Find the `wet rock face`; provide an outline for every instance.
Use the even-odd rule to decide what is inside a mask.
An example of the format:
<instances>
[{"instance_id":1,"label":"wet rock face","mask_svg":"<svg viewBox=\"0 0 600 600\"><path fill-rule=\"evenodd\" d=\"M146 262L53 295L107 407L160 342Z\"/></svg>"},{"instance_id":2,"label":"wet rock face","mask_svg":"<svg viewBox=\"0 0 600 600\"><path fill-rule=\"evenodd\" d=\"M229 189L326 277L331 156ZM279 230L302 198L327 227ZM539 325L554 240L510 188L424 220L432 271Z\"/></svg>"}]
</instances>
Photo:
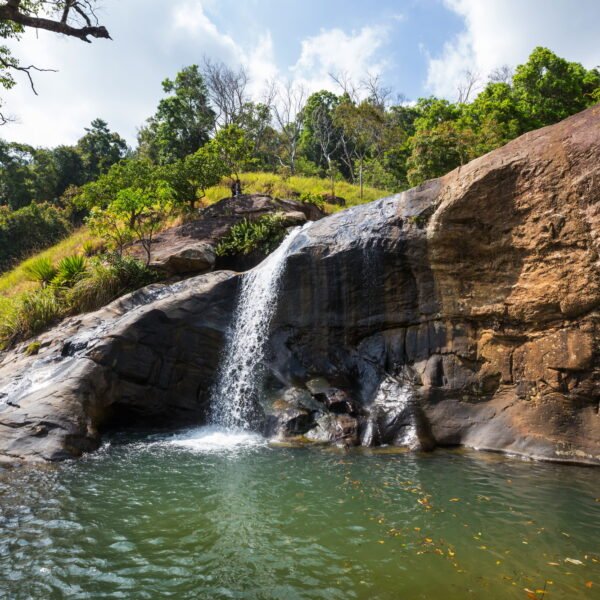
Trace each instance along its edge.
<instances>
[{"instance_id":1,"label":"wet rock face","mask_svg":"<svg viewBox=\"0 0 600 600\"><path fill-rule=\"evenodd\" d=\"M600 463L600 365L599 354L600 262L600 107L594 107L557 125L531 133L435 181L393 197L348 210L316 223L297 241L289 260L271 340L273 381L303 386L316 376L326 377L351 395L370 416L361 433L363 443L404 443L409 414L420 444L461 444L551 459ZM390 378L410 381L410 409L404 408L403 389L388 389L384 403L380 395Z\"/></svg>"},{"instance_id":2,"label":"wet rock face","mask_svg":"<svg viewBox=\"0 0 600 600\"><path fill-rule=\"evenodd\" d=\"M0 457L4 460L55 460L75 456L99 447L101 429L108 426L122 428L135 425L169 426L202 422L206 415L210 389L235 301L238 277L230 272L215 272L168 286L154 285L124 297L97 312L65 321L60 327L41 336L38 356L26 356L23 346L5 357L0 366Z\"/></svg>"},{"instance_id":3,"label":"wet rock face","mask_svg":"<svg viewBox=\"0 0 600 600\"><path fill-rule=\"evenodd\" d=\"M266 380L271 404L265 408L265 430L276 438L348 445L394 444L417 448L459 444L555 460L600 464L600 107L594 107L559 124L529 134L438 179L401 194L337 213L308 227L293 242L280 288L277 313L271 325ZM0 457L58 459L97 447L102 423L128 423L148 419L165 423L202 421L225 334L232 317L240 278L231 273L217 272L169 286L141 291L94 314L72 320L42 337L39 355L27 358L20 347L0 364ZM233 212L246 210L243 198L220 208Z\"/></svg>"}]
</instances>

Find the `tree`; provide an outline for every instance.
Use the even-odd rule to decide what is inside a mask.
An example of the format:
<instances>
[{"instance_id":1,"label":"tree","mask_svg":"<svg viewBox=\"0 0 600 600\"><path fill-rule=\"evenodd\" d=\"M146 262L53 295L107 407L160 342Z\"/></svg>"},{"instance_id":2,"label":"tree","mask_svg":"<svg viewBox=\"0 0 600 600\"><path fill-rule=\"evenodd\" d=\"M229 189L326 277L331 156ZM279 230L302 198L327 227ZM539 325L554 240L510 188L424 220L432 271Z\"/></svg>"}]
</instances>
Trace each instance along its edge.
<instances>
[{"instance_id":1,"label":"tree","mask_svg":"<svg viewBox=\"0 0 600 600\"><path fill-rule=\"evenodd\" d=\"M296 161L299 149L302 130L302 120L301 115L306 97L306 89L302 86L288 81L285 85L276 87L273 108L273 113L278 130L280 142L277 154L277 158L281 165L289 167L291 175L295 175L296 167Z\"/></svg>"},{"instance_id":2,"label":"tree","mask_svg":"<svg viewBox=\"0 0 600 600\"><path fill-rule=\"evenodd\" d=\"M600 71L596 69L587 70L579 63L571 62L559 57L547 48L536 47L526 63L517 67L513 79L513 87L520 109L526 120L528 130L555 123L595 103L600 86Z\"/></svg>"},{"instance_id":3,"label":"tree","mask_svg":"<svg viewBox=\"0 0 600 600\"><path fill-rule=\"evenodd\" d=\"M262 167L268 167L272 156L271 142L274 136L274 132L271 126L271 107L265 103L261 103L247 102L237 116L233 123L241 129L252 145L252 155L256 159L256 163Z\"/></svg>"},{"instance_id":4,"label":"tree","mask_svg":"<svg viewBox=\"0 0 600 600\"><path fill-rule=\"evenodd\" d=\"M118 162L125 157L128 151L126 142L118 133L110 131L106 122L101 119L94 119L89 128L85 128L86 133L77 143L77 148L83 161L85 170L85 180L90 181L107 172L112 165Z\"/></svg>"},{"instance_id":5,"label":"tree","mask_svg":"<svg viewBox=\"0 0 600 600\"><path fill-rule=\"evenodd\" d=\"M21 28L28 27L47 30L56 33L77 38L89 43L89 37L111 39L106 27L99 25L95 13L96 0L6 0L5 4L0 4L0 21L7 21Z\"/></svg>"},{"instance_id":6,"label":"tree","mask_svg":"<svg viewBox=\"0 0 600 600\"><path fill-rule=\"evenodd\" d=\"M107 208L116 198L121 190L129 188L152 192L163 180L157 176L158 171L156 166L149 160L144 158L129 158L113 165L108 172L97 179L85 185L81 188L77 204L89 210L94 207ZM131 227L135 218L135 213L131 213L129 223Z\"/></svg>"},{"instance_id":7,"label":"tree","mask_svg":"<svg viewBox=\"0 0 600 600\"><path fill-rule=\"evenodd\" d=\"M148 120L146 126L139 131L138 138L141 154L160 164L167 164L195 152L207 142L215 122L215 114L208 102L208 89L197 65L192 65L179 72L174 80L165 79L162 84L164 92L169 95L160 101L155 115Z\"/></svg>"},{"instance_id":8,"label":"tree","mask_svg":"<svg viewBox=\"0 0 600 600\"><path fill-rule=\"evenodd\" d=\"M345 149L344 155L348 161L347 165L353 176L356 164L358 168L360 192L361 200L363 196L364 171L365 163L369 157L375 158L381 154L386 122L384 113L381 105L378 106L366 100L357 104L349 100L345 100L336 107L334 113L334 122L342 132L345 142Z\"/></svg>"},{"instance_id":9,"label":"tree","mask_svg":"<svg viewBox=\"0 0 600 600\"><path fill-rule=\"evenodd\" d=\"M302 112L303 128L301 140L303 148L309 159L324 167L331 181L332 194L335 194L335 185L336 163L341 143L341 132L334 122L334 111L341 99L333 93L326 91L322 91L311 94Z\"/></svg>"},{"instance_id":10,"label":"tree","mask_svg":"<svg viewBox=\"0 0 600 600\"><path fill-rule=\"evenodd\" d=\"M207 151L213 153L223 166L224 172L235 183L241 188L240 176L242 172L252 166L255 161L253 157L253 146L251 141L242 129L236 125L231 125L219 130L214 138L210 143Z\"/></svg>"},{"instance_id":11,"label":"tree","mask_svg":"<svg viewBox=\"0 0 600 600\"><path fill-rule=\"evenodd\" d=\"M218 184L223 176L227 175L224 165L217 154L209 145L205 145L196 152L177 162L163 167L164 179L168 181L174 193L175 201L179 204L187 203L192 212L195 208L196 202L204 198L207 188Z\"/></svg>"},{"instance_id":12,"label":"tree","mask_svg":"<svg viewBox=\"0 0 600 600\"><path fill-rule=\"evenodd\" d=\"M222 62L214 62L205 57L203 72L212 105L216 111L214 125L223 128L239 122L239 118L250 99L246 90L249 78L245 69L241 66L235 71Z\"/></svg>"},{"instance_id":13,"label":"tree","mask_svg":"<svg viewBox=\"0 0 600 600\"><path fill-rule=\"evenodd\" d=\"M158 177L148 177L148 169L152 167L151 163L138 160L130 160L125 167L120 169L120 173L112 172L105 176L110 181L93 183L104 183L110 194L103 205L99 204L92 206L87 222L92 232L111 242L118 254L122 255L124 246L136 237L146 253L147 265L151 259L151 248L155 233L159 230L173 206L174 192L168 182ZM87 184L88 191L95 184Z\"/></svg>"}]
</instances>

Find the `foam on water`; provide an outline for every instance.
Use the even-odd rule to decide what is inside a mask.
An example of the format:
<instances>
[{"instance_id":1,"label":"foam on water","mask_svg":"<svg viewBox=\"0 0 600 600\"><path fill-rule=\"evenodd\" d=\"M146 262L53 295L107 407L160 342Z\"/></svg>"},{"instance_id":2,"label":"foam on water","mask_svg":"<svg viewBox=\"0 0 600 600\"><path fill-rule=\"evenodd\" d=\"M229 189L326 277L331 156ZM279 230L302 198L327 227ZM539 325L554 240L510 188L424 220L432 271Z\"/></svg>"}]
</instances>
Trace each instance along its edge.
<instances>
[{"instance_id":1,"label":"foam on water","mask_svg":"<svg viewBox=\"0 0 600 600\"><path fill-rule=\"evenodd\" d=\"M246 448L262 446L266 444L266 440L258 434L252 433L246 430L230 430L214 426L204 426L178 435L168 441L167 444L203 453L221 452Z\"/></svg>"}]
</instances>

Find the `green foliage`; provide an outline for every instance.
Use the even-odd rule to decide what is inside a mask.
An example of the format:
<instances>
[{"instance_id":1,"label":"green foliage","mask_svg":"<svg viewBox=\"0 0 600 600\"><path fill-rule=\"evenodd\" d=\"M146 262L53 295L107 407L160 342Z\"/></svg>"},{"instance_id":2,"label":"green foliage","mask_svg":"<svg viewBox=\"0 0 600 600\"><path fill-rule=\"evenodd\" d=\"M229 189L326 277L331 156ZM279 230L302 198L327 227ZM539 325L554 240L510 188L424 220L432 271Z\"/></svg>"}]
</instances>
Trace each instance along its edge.
<instances>
[{"instance_id":1,"label":"green foliage","mask_svg":"<svg viewBox=\"0 0 600 600\"><path fill-rule=\"evenodd\" d=\"M79 256L66 257L59 264L58 274L52 284L34 291L26 292L0 305L0 347L6 347L35 335L51 326L66 316L97 309L124 294L144 286L156 280L156 274L135 258L123 258L116 255L87 261ZM29 346L34 347L35 342Z\"/></svg>"},{"instance_id":2,"label":"green foliage","mask_svg":"<svg viewBox=\"0 0 600 600\"><path fill-rule=\"evenodd\" d=\"M300 202L308 204L312 204L316 206L322 210L325 208L325 202L322 195L318 195L314 193L310 192L306 192L300 195Z\"/></svg>"},{"instance_id":3,"label":"green foliage","mask_svg":"<svg viewBox=\"0 0 600 600\"><path fill-rule=\"evenodd\" d=\"M72 255L65 257L59 262L56 275L52 281L52 285L59 287L71 287L86 276L87 262L85 257L80 255Z\"/></svg>"},{"instance_id":4,"label":"green foliage","mask_svg":"<svg viewBox=\"0 0 600 600\"><path fill-rule=\"evenodd\" d=\"M36 355L38 354L41 347L41 343L37 341L31 343L27 346L25 350L25 354L28 356Z\"/></svg>"},{"instance_id":5,"label":"green foliage","mask_svg":"<svg viewBox=\"0 0 600 600\"><path fill-rule=\"evenodd\" d=\"M224 169L224 173L232 179L239 180L242 172L248 169L256 163L253 153L253 144L246 134L243 129L236 125L230 125L218 131L214 138L207 146L207 151L215 156L217 161L220 161Z\"/></svg>"},{"instance_id":6,"label":"green foliage","mask_svg":"<svg viewBox=\"0 0 600 600\"><path fill-rule=\"evenodd\" d=\"M124 141L118 134L111 132L105 122L97 119L78 142L77 146L59 146L53 149L37 148L28 145L0 140L0 205L6 205L16 210L32 203L45 201L55 204L60 204L60 199L70 186L80 186L96 178L126 154L127 147Z\"/></svg>"},{"instance_id":7,"label":"green foliage","mask_svg":"<svg viewBox=\"0 0 600 600\"><path fill-rule=\"evenodd\" d=\"M54 288L50 286L34 292L25 293L15 301L11 311L4 313L4 318L0 326L0 345L5 347L18 341L26 339L37 334L58 321L64 316L65 311L58 298Z\"/></svg>"},{"instance_id":8,"label":"green foliage","mask_svg":"<svg viewBox=\"0 0 600 600\"><path fill-rule=\"evenodd\" d=\"M254 221L246 219L232 226L229 232L216 247L217 256L247 255L256 250L260 251L266 254L275 249L281 242L285 236L285 228L282 217L278 215L266 215Z\"/></svg>"},{"instance_id":9,"label":"green foliage","mask_svg":"<svg viewBox=\"0 0 600 600\"><path fill-rule=\"evenodd\" d=\"M99 254L104 250L104 245L100 242L95 241L91 240L85 240L82 245L82 249L84 256L89 258Z\"/></svg>"},{"instance_id":10,"label":"green foliage","mask_svg":"<svg viewBox=\"0 0 600 600\"><path fill-rule=\"evenodd\" d=\"M587 70L579 63L569 62L543 47L536 47L526 63L517 67L513 79L513 89L528 130L557 122L582 110L594 102L594 95L600 87L600 73L597 69Z\"/></svg>"},{"instance_id":11,"label":"green foliage","mask_svg":"<svg viewBox=\"0 0 600 600\"><path fill-rule=\"evenodd\" d=\"M57 270L48 257L40 257L29 263L24 269L27 276L33 281L39 282L43 288L44 287L51 283L57 274Z\"/></svg>"},{"instance_id":12,"label":"green foliage","mask_svg":"<svg viewBox=\"0 0 600 600\"><path fill-rule=\"evenodd\" d=\"M66 294L66 303L73 314L95 310L109 303L124 294L149 284L156 280L156 274L139 261L133 258L113 255L107 260L96 259L90 263L86 276L78 281Z\"/></svg>"},{"instance_id":13,"label":"green foliage","mask_svg":"<svg viewBox=\"0 0 600 600\"><path fill-rule=\"evenodd\" d=\"M36 250L42 249L66 236L71 228L62 211L53 206L46 204L32 204L21 209L13 211L0 207L0 270L6 270L15 262Z\"/></svg>"},{"instance_id":14,"label":"green foliage","mask_svg":"<svg viewBox=\"0 0 600 600\"><path fill-rule=\"evenodd\" d=\"M119 161L127 155L127 145L124 139L116 132L111 132L106 122L101 119L96 119L92 121L90 128L85 128L86 134L77 142L77 149L85 166L86 175L84 180L89 181L108 171L111 166Z\"/></svg>"},{"instance_id":15,"label":"green foliage","mask_svg":"<svg viewBox=\"0 0 600 600\"><path fill-rule=\"evenodd\" d=\"M162 83L164 92L170 95L160 101L155 115L148 120L146 126L139 132L138 141L141 154L160 164L166 164L185 157L195 152L208 141L210 131L214 128L215 115L208 103L208 91L202 75L197 65L192 65L180 71L174 80L166 79Z\"/></svg>"}]
</instances>

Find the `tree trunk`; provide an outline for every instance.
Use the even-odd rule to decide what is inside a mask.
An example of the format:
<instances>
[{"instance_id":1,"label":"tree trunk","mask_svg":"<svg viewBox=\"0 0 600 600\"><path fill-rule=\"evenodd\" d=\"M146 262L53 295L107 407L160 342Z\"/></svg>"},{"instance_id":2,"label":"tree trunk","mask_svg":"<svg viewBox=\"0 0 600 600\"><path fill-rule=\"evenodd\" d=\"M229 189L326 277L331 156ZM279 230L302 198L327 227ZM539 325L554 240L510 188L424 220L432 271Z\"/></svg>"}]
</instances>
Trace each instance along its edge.
<instances>
[{"instance_id":1,"label":"tree trunk","mask_svg":"<svg viewBox=\"0 0 600 600\"><path fill-rule=\"evenodd\" d=\"M359 173L360 193L360 198L362 201L363 197L363 163L362 158L359 165Z\"/></svg>"}]
</instances>

